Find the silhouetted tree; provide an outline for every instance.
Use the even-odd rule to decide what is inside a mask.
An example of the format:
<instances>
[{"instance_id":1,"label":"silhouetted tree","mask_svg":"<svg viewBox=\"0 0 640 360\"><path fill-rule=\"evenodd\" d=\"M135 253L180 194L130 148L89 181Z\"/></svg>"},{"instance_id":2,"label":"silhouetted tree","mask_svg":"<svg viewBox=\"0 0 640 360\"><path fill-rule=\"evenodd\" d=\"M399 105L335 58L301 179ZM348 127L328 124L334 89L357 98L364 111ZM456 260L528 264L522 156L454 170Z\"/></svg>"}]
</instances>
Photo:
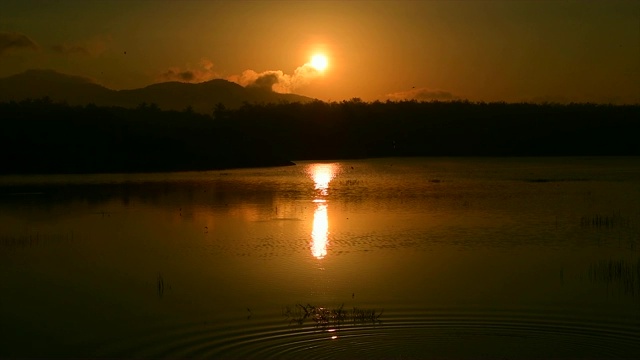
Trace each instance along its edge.
<instances>
[{"instance_id":1,"label":"silhouetted tree","mask_svg":"<svg viewBox=\"0 0 640 360\"><path fill-rule=\"evenodd\" d=\"M231 110L218 103L214 106L213 117L189 111L162 111L156 106L143 103L134 109L90 105L74 107L44 99L0 103L0 157L2 173L190 170L285 164L289 160L393 156L539 156L562 155L640 155L636 138L640 130L640 105L625 105L621 106L586 104L473 103L468 101L439 102L393 101L367 103L357 98L340 102L325 102L262 104L245 103L239 108Z\"/></svg>"}]
</instances>

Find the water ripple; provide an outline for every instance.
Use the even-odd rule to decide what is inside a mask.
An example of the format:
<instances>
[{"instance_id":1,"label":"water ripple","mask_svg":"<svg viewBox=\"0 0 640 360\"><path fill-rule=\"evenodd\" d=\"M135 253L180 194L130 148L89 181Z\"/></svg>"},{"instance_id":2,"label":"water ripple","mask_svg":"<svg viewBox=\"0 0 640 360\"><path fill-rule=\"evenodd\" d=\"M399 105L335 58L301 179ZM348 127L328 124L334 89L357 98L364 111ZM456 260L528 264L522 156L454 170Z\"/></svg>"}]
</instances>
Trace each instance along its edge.
<instances>
[{"instance_id":1,"label":"water ripple","mask_svg":"<svg viewBox=\"0 0 640 360\"><path fill-rule=\"evenodd\" d=\"M327 326L315 326L311 324L292 324L283 317L275 315L256 321L239 321L223 324L213 322L188 324L149 335L144 339L132 339L132 343L114 354L104 354L119 357L130 356L156 358L211 358L234 359L303 358L307 359L374 358L418 358L438 356L473 357L481 356L532 357L584 356L595 357L636 357L640 355L640 321L632 317L624 321L590 317L585 313L569 313L534 310L505 310L440 308L436 309L407 309L385 312L379 323L347 321Z\"/></svg>"}]
</instances>

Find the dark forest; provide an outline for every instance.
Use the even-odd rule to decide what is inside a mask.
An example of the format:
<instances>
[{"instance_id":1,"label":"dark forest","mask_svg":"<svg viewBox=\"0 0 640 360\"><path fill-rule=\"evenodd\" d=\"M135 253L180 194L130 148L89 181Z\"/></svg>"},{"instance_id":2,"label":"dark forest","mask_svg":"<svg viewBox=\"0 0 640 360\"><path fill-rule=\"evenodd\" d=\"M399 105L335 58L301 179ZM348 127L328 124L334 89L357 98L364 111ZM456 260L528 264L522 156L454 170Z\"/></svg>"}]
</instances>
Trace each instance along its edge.
<instances>
[{"instance_id":1,"label":"dark forest","mask_svg":"<svg viewBox=\"0 0 640 360\"><path fill-rule=\"evenodd\" d=\"M180 111L164 111L154 104L141 104L136 108L85 106L71 106L42 99L0 103L0 142L2 173L72 173L173 171L286 165L296 160L319 160L399 156L638 156L640 152L637 137L640 132L640 105L557 104L446 102L421 102L411 101L366 103L358 99L329 103L318 101L308 103L246 104L231 110L218 103L209 115L196 113L190 108Z\"/></svg>"}]
</instances>

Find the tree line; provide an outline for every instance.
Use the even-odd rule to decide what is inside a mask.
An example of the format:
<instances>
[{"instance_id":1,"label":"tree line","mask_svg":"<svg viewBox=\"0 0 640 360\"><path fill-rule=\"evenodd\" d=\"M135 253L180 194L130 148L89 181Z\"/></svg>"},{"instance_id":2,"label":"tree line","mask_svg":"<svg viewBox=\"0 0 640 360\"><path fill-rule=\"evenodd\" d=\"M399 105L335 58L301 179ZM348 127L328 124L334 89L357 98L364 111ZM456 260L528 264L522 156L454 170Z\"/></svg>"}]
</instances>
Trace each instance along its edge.
<instances>
[{"instance_id":1,"label":"tree line","mask_svg":"<svg viewBox=\"0 0 640 360\"><path fill-rule=\"evenodd\" d=\"M637 136L640 132L640 105L495 103L461 101L445 102L390 101L384 102L364 102L357 98L340 102L313 101L309 103L246 104L231 110L220 104L213 106L211 114L199 114L188 108L182 111L164 111L154 104L141 104L136 108L108 107L91 105L73 106L44 99L0 103L0 156L3 173L64 173L198 170L290 164L291 160L311 160L395 156L531 156L640 155Z\"/></svg>"}]
</instances>

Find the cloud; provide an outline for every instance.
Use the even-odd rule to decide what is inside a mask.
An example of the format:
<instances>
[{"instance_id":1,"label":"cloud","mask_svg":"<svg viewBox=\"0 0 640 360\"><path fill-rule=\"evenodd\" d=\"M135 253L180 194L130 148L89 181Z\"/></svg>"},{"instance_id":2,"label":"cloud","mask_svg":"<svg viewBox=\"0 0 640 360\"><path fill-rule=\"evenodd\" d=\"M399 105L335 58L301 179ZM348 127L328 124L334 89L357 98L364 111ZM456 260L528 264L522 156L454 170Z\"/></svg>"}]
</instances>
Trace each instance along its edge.
<instances>
[{"instance_id":1,"label":"cloud","mask_svg":"<svg viewBox=\"0 0 640 360\"><path fill-rule=\"evenodd\" d=\"M278 73L269 73L261 75L255 79L252 83L247 86L254 87L271 90L273 86L279 83L280 77Z\"/></svg>"},{"instance_id":2,"label":"cloud","mask_svg":"<svg viewBox=\"0 0 640 360\"><path fill-rule=\"evenodd\" d=\"M81 45L68 44L64 43L66 44L59 44L52 46L52 50L57 53L64 54L71 54L90 55L90 54L89 50L85 47Z\"/></svg>"},{"instance_id":3,"label":"cloud","mask_svg":"<svg viewBox=\"0 0 640 360\"><path fill-rule=\"evenodd\" d=\"M404 100L431 101L447 101L458 100L459 98L450 92L442 90L435 90L422 87L420 88L413 88L409 90L387 94L385 96L385 100L399 101Z\"/></svg>"},{"instance_id":4,"label":"cloud","mask_svg":"<svg viewBox=\"0 0 640 360\"><path fill-rule=\"evenodd\" d=\"M85 42L67 42L60 44L53 45L50 49L56 53L67 55L92 56L98 56L105 52L111 41L111 37L97 37Z\"/></svg>"},{"instance_id":5,"label":"cloud","mask_svg":"<svg viewBox=\"0 0 640 360\"><path fill-rule=\"evenodd\" d=\"M295 70L293 74L286 74L281 70L270 70L259 73L253 70L246 70L240 75L233 75L228 77L227 80L234 82L246 87L253 87L265 89L280 93L290 93L299 88L308 84L317 77L321 76L321 72L314 68L310 63L306 63Z\"/></svg>"},{"instance_id":6,"label":"cloud","mask_svg":"<svg viewBox=\"0 0 640 360\"><path fill-rule=\"evenodd\" d=\"M196 67L188 65L183 69L176 67L170 68L158 76L158 80L163 81L174 81L196 83L212 80L219 77L217 73L213 69L213 63L207 59L202 59Z\"/></svg>"},{"instance_id":7,"label":"cloud","mask_svg":"<svg viewBox=\"0 0 640 360\"><path fill-rule=\"evenodd\" d=\"M38 50L39 48L38 44L26 35L21 33L13 32L0 32L0 55L14 51L23 49L30 50Z\"/></svg>"},{"instance_id":8,"label":"cloud","mask_svg":"<svg viewBox=\"0 0 640 360\"><path fill-rule=\"evenodd\" d=\"M295 90L310 83L314 79L321 76L321 72L317 70L309 63L300 66L291 74L286 74L280 70L272 70L264 71L259 73L253 70L245 70L239 75L228 76L227 80L237 83L245 87L263 89L280 93L290 93ZM171 81L190 82L195 83L207 81L221 77L218 73L213 70L213 63L206 59L202 59L196 67L189 65L183 68L177 67L171 67L158 76L158 81Z\"/></svg>"},{"instance_id":9,"label":"cloud","mask_svg":"<svg viewBox=\"0 0 640 360\"><path fill-rule=\"evenodd\" d=\"M188 70L182 71L176 68L171 68L166 71L160 75L161 80L169 81L173 81L192 82L195 77L194 73Z\"/></svg>"}]
</instances>

